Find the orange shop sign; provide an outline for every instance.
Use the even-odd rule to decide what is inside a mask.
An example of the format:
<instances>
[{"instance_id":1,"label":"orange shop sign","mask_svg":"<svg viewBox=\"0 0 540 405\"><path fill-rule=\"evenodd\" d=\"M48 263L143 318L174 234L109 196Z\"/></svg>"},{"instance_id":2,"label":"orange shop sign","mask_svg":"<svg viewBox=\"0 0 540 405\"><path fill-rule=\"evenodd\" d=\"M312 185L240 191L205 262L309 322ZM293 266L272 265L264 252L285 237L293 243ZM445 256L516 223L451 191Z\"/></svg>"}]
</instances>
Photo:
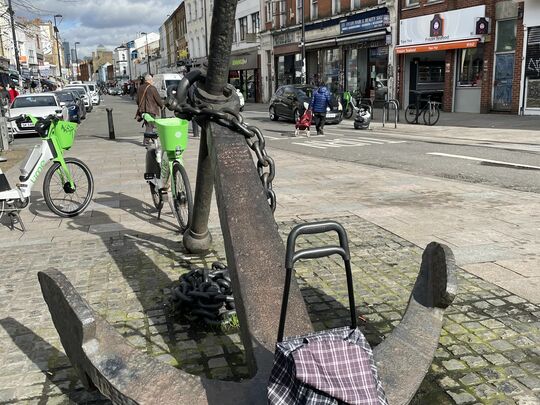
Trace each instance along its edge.
<instances>
[{"instance_id":1,"label":"orange shop sign","mask_svg":"<svg viewBox=\"0 0 540 405\"><path fill-rule=\"evenodd\" d=\"M27 63L28 61L28 57L24 55L20 55L19 58L19 62L22 63Z\"/></svg>"},{"instance_id":2,"label":"orange shop sign","mask_svg":"<svg viewBox=\"0 0 540 405\"><path fill-rule=\"evenodd\" d=\"M438 51L456 49L473 48L477 47L478 39L468 40L456 41L444 42L429 44L418 45L397 47L395 52L398 54L417 53Z\"/></svg>"}]
</instances>

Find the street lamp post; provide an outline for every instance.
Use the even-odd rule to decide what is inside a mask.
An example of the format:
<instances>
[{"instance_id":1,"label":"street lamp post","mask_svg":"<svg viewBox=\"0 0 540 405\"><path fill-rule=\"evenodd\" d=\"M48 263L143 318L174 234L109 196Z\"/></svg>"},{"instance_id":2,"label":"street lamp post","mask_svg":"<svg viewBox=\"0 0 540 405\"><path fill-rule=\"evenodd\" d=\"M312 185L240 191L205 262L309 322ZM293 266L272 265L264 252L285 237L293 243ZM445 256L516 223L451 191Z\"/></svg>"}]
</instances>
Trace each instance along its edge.
<instances>
[{"instance_id":1,"label":"street lamp post","mask_svg":"<svg viewBox=\"0 0 540 405\"><path fill-rule=\"evenodd\" d=\"M150 62L149 46L148 41L148 34L145 32L141 32L141 34L146 36L146 45L147 63L147 74L151 75Z\"/></svg>"},{"instance_id":2,"label":"street lamp post","mask_svg":"<svg viewBox=\"0 0 540 405\"><path fill-rule=\"evenodd\" d=\"M8 5L8 11L10 15L11 19L11 24L13 39L15 58L15 62L17 69L18 73L21 74L21 69L19 57L19 53L17 40L15 27L14 18L14 12L12 8L11 0L9 0Z\"/></svg>"},{"instance_id":3,"label":"street lamp post","mask_svg":"<svg viewBox=\"0 0 540 405\"><path fill-rule=\"evenodd\" d=\"M77 75L76 80L79 80L79 65L78 61L77 46L78 44L79 46L80 42L75 42L75 60L77 71Z\"/></svg>"},{"instance_id":4,"label":"street lamp post","mask_svg":"<svg viewBox=\"0 0 540 405\"><path fill-rule=\"evenodd\" d=\"M58 30L56 20L56 18L62 18L62 15L58 14L56 15L54 15L54 28L56 39L57 50L58 56L59 76L62 77L62 69L61 60L59 43L58 36Z\"/></svg>"}]
</instances>

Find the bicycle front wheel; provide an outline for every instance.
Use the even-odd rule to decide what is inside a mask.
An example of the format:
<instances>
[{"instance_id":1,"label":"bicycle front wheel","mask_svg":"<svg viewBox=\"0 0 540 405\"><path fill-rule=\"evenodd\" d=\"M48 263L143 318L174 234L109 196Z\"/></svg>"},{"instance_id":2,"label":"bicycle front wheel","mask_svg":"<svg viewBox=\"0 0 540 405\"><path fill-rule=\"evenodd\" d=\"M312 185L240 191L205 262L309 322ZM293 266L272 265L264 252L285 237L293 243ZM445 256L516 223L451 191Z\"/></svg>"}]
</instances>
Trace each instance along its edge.
<instances>
[{"instance_id":1,"label":"bicycle front wheel","mask_svg":"<svg viewBox=\"0 0 540 405\"><path fill-rule=\"evenodd\" d=\"M433 108L429 108L424 112L423 119L425 124L429 126L431 126L435 125L438 121L440 117L440 112L438 108L436 107L431 107Z\"/></svg>"},{"instance_id":2,"label":"bicycle front wheel","mask_svg":"<svg viewBox=\"0 0 540 405\"><path fill-rule=\"evenodd\" d=\"M411 124L416 123L416 118L417 120L416 113L416 106L415 104L411 104L406 108L405 113L405 119L407 123Z\"/></svg>"},{"instance_id":3,"label":"bicycle front wheel","mask_svg":"<svg viewBox=\"0 0 540 405\"><path fill-rule=\"evenodd\" d=\"M44 198L47 205L52 212L61 217L72 217L81 213L87 208L91 201L94 189L94 183L92 175L86 164L79 160L74 158L65 158L65 162L73 180L74 185L73 189L61 165L57 161L52 165L47 172L44 179L43 190Z\"/></svg>"},{"instance_id":4,"label":"bicycle front wheel","mask_svg":"<svg viewBox=\"0 0 540 405\"><path fill-rule=\"evenodd\" d=\"M193 201L191 189L188 177L184 167L180 162L175 161L173 165L173 176L172 178L174 190L174 194L172 195L173 203L173 208L174 214L179 224L180 230L183 233L191 224L193 205Z\"/></svg>"}]
</instances>

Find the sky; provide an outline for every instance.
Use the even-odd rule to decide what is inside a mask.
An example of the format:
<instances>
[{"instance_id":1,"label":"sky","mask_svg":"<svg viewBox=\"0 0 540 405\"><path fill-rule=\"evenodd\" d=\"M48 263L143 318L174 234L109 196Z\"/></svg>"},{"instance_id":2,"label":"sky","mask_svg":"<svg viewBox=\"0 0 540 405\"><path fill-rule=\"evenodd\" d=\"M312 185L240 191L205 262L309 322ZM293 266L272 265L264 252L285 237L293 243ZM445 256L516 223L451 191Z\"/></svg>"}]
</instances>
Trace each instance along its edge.
<instances>
[{"instance_id":1,"label":"sky","mask_svg":"<svg viewBox=\"0 0 540 405\"><path fill-rule=\"evenodd\" d=\"M159 28L179 4L181 0L41 0L12 0L13 8L16 16L23 16L29 18L40 18L46 21L52 21L55 14L62 14L62 19L56 18L61 40L69 42L72 48L75 41L81 43L77 45L78 57L90 56L100 44L104 45L108 50L112 50L119 45L137 37L139 32L159 32Z\"/></svg>"}]
</instances>

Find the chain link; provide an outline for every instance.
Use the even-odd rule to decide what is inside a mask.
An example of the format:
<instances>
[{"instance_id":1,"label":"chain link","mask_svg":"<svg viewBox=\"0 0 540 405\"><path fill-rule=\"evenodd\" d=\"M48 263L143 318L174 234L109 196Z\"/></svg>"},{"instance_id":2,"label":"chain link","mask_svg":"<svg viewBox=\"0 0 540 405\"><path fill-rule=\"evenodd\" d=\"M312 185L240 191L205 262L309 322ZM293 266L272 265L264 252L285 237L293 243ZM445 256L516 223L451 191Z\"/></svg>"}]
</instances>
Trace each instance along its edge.
<instances>
[{"instance_id":1,"label":"chain link","mask_svg":"<svg viewBox=\"0 0 540 405\"><path fill-rule=\"evenodd\" d=\"M262 183L269 204L273 212L275 212L276 206L276 195L272 187L272 182L275 176L275 162L267 153L265 139L260 129L245 123L241 114L229 109L215 110L203 106L200 108L184 103L174 106L174 109L181 118L203 122L209 120L216 123L244 136L247 144L254 153L257 159L257 171Z\"/></svg>"}]
</instances>

